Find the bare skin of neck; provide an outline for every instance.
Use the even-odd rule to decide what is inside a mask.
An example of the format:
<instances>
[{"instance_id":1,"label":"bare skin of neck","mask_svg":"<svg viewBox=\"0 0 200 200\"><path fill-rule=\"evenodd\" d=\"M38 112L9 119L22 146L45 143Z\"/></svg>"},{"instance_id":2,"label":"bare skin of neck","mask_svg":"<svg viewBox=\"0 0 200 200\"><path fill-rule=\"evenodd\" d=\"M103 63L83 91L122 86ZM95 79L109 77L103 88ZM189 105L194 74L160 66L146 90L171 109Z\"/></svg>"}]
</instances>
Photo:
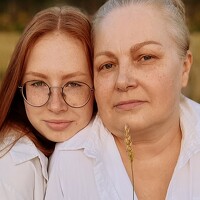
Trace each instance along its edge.
<instances>
[{"instance_id":1,"label":"bare skin of neck","mask_svg":"<svg viewBox=\"0 0 200 200\"><path fill-rule=\"evenodd\" d=\"M136 193L139 200L164 200L166 196L168 187L176 165L180 151L181 145L181 131L179 126L170 131L170 133L166 133L161 137L151 141L138 141L134 143L133 139L133 146L134 158L133 162L134 184L134 189ZM123 163L125 167L130 180L132 179L131 174L131 165L129 160L127 154L125 146L123 139L114 136L116 144L119 150Z\"/></svg>"}]
</instances>

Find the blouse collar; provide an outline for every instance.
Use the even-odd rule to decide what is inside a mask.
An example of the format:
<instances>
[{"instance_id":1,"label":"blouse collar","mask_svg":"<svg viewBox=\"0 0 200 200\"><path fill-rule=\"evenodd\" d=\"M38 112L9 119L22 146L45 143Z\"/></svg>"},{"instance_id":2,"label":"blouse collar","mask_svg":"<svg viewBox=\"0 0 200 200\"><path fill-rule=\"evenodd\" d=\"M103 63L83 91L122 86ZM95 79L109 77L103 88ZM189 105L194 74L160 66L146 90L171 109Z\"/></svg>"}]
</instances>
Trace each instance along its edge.
<instances>
[{"instance_id":1,"label":"blouse collar","mask_svg":"<svg viewBox=\"0 0 200 200\"><path fill-rule=\"evenodd\" d=\"M42 168L42 172L45 179L48 180L48 175L47 170L48 160L46 156L38 149L36 147L32 141L26 136L24 136L18 140L10 150L9 149L10 146L8 145L12 143L14 139L11 135L15 132L13 130L12 132L4 141L4 147L8 146L3 153L5 153L8 149L9 151L9 152L15 165L18 165L30 160L31 160L37 157L39 158Z\"/></svg>"}]
</instances>

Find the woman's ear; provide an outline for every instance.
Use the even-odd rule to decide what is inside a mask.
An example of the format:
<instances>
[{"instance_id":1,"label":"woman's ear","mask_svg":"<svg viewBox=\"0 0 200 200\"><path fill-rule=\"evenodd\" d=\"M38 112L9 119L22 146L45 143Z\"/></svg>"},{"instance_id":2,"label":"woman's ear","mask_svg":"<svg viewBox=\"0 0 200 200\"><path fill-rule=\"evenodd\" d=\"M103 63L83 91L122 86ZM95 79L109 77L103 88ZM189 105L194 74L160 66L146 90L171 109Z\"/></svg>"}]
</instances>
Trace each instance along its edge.
<instances>
[{"instance_id":1,"label":"woman's ear","mask_svg":"<svg viewBox=\"0 0 200 200\"><path fill-rule=\"evenodd\" d=\"M186 87L188 83L190 71L192 65L193 59L193 57L191 51L188 50L183 62L182 75L182 87Z\"/></svg>"}]
</instances>

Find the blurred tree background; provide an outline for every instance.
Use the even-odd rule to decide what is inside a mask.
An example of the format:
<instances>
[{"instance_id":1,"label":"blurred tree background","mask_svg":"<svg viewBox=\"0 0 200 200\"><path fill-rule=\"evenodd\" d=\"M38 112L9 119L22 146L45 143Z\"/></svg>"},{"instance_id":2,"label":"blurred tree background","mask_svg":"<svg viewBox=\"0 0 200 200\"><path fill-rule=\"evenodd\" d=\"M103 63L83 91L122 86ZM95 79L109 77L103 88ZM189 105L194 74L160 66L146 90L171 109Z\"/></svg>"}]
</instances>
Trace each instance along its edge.
<instances>
[{"instance_id":1,"label":"blurred tree background","mask_svg":"<svg viewBox=\"0 0 200 200\"><path fill-rule=\"evenodd\" d=\"M0 0L0 82L4 73L11 54L19 36L24 27L28 23L35 13L41 10L50 6L61 5L69 5L76 6L81 8L92 16L95 12L106 0ZM186 13L188 25L191 33L191 48L193 52L194 56L194 63L192 69L189 85L185 90L185 94L196 101L200 102L200 39L200 0L183 0L186 6Z\"/></svg>"},{"instance_id":2,"label":"blurred tree background","mask_svg":"<svg viewBox=\"0 0 200 200\"><path fill-rule=\"evenodd\" d=\"M21 31L24 27L25 25L35 13L44 8L55 5L61 5L65 4L77 6L85 10L87 13L92 15L106 0L5 0L0 0L0 30L16 30ZM195 31L200 30L200 0L184 0L185 4L186 4L187 14L189 24L190 28L191 31Z\"/></svg>"},{"instance_id":3,"label":"blurred tree background","mask_svg":"<svg viewBox=\"0 0 200 200\"><path fill-rule=\"evenodd\" d=\"M83 9L89 14L93 14L98 8L101 5L106 1L104 0L5 0L0 0L0 30L14 30L21 31L33 15L40 10L50 6L59 5L65 5L65 4L79 7Z\"/></svg>"}]
</instances>

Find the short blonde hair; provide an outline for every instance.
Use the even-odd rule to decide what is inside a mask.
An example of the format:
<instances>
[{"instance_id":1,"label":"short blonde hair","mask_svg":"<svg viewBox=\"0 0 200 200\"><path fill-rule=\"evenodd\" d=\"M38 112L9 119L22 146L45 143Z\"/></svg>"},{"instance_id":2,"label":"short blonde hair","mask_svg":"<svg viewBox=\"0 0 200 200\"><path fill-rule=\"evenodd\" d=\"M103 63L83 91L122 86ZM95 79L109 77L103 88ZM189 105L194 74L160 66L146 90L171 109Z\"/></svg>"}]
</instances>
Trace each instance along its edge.
<instances>
[{"instance_id":1,"label":"short blonde hair","mask_svg":"<svg viewBox=\"0 0 200 200\"><path fill-rule=\"evenodd\" d=\"M128 6L132 4L142 4L151 6L156 7L160 10L161 10L162 14L167 21L168 29L170 35L176 44L177 46L179 55L184 57L186 55L188 48L189 50L190 42L189 31L186 22L185 12L185 8L184 3L180 0L108 0L97 12L94 17L93 22L92 35L92 39L94 42L95 35L95 31L99 23L113 10L117 8L120 8Z\"/></svg>"}]
</instances>

